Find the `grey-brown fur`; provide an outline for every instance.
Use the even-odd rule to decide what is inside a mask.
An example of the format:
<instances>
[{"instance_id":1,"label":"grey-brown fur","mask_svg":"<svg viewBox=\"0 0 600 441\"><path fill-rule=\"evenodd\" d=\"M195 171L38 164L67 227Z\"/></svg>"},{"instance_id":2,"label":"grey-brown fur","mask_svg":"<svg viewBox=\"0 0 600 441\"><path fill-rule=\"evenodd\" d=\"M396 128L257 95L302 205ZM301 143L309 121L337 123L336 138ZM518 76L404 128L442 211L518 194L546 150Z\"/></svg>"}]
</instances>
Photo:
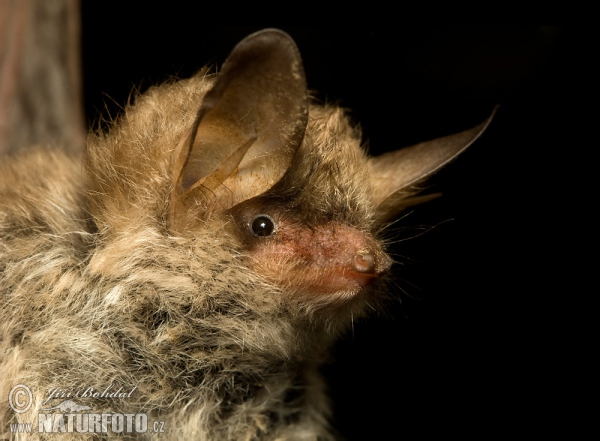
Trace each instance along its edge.
<instances>
[{"instance_id":1,"label":"grey-brown fur","mask_svg":"<svg viewBox=\"0 0 600 441\"><path fill-rule=\"evenodd\" d=\"M199 136L191 131L206 93L215 85L215 78L204 71L189 79L152 88L128 107L108 133L90 134L85 165L76 162L58 149L34 148L2 161L0 168L0 355L0 396L5 400L14 384L28 385L35 401L30 411L18 415L3 401L0 416L5 432L9 422L35 422L35 416L56 402L45 403L49 390L58 387L74 391L91 387L100 390L113 385L135 390L131 397L110 399L73 399L79 404L92 406L94 412L147 413L150 421L164 421L165 433L139 435L146 438L216 440L334 439L328 424L329 406L317 368L327 357L328 345L349 325L351 316L363 315L367 301L376 301L378 281L390 264L375 234L384 219L407 200L396 197L415 182L388 178L362 150L359 135L338 107L311 104L303 131L301 102L289 130L280 138L294 150L268 154L282 162L279 180L266 186L259 180L255 194L248 198L248 187L238 188L236 179L247 170L260 174L262 169L242 160L230 171L224 157L215 162L217 170L189 172ZM343 252L339 242L358 243L367 269L353 269L357 276L340 271L342 281L323 281L331 275L322 263ZM444 149L454 138L428 145L436 160L419 160L422 178L456 155L483 130L479 126L449 154ZM255 238L246 230L249 213L268 212L283 226L273 238ZM299 62L291 39L277 31L265 31L260 37ZM109 434L61 434L61 439L98 439ZM187 173L203 184L195 187L180 178ZM357 285L362 273L375 281L364 286ZM292 102L301 101L303 78ZM229 59L231 73L237 78L237 65ZM201 134L208 117L202 117L197 133ZM356 263L356 250L350 252L350 267ZM206 153L218 155L222 146ZM395 199L393 210L385 203Z\"/></svg>"},{"instance_id":2,"label":"grey-brown fur","mask_svg":"<svg viewBox=\"0 0 600 441\"><path fill-rule=\"evenodd\" d=\"M91 410L91 407L77 404L77 403L71 400L64 400L57 405L49 408L40 409L45 412L51 411L58 410L63 413L74 412L79 412L87 410Z\"/></svg>"}]
</instances>

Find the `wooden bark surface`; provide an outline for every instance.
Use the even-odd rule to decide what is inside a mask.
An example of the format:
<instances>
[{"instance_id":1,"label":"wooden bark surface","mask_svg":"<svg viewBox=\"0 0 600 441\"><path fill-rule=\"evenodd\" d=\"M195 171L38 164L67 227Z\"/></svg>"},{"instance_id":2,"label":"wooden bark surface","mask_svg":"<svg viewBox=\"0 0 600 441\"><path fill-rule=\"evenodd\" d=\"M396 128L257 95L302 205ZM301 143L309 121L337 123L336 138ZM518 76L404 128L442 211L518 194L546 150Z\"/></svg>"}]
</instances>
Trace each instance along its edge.
<instances>
[{"instance_id":1,"label":"wooden bark surface","mask_svg":"<svg viewBox=\"0 0 600 441\"><path fill-rule=\"evenodd\" d=\"M11 153L33 145L61 145L75 154L83 152L85 139L82 92L80 41L80 0L0 0L0 154Z\"/></svg>"}]
</instances>

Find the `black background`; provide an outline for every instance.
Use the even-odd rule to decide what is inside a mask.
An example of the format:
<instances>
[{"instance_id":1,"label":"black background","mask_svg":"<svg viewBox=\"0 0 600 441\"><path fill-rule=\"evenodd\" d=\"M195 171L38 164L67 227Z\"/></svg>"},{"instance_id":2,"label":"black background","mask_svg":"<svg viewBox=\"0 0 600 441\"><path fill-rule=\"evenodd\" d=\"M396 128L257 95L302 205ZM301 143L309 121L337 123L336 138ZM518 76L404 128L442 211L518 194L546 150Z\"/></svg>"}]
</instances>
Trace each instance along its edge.
<instances>
[{"instance_id":1,"label":"black background","mask_svg":"<svg viewBox=\"0 0 600 441\"><path fill-rule=\"evenodd\" d=\"M378 27L289 27L271 23L261 27L199 27L198 12L173 7L156 10L83 2L83 51L86 110L89 122L118 113L133 88L142 90L171 76L187 77L204 65L220 66L233 46L247 34L265 27L282 28L294 38L303 57L309 87L323 99L340 102L362 126L371 153L376 154L469 128L486 118L496 104L501 104L495 119L482 139L432 179L430 191L441 191L445 196L418 208L400 222L394 233L399 240L430 230L417 238L398 242L391 250L396 258L394 290L397 300L365 322L356 323L335 349L335 361L324 369L335 408L335 426L346 440L413 438L409 434L438 434L487 438L492 434L535 433L558 425L573 403L565 397L565 365L572 366L575 353L570 341L575 311L584 294L577 287L576 278L565 274L583 256L569 251L571 242L586 247L586 238L575 239L588 223L576 202L587 177L578 171L592 160L585 132L590 126L589 108L593 76L586 30L560 26Z\"/></svg>"}]
</instances>

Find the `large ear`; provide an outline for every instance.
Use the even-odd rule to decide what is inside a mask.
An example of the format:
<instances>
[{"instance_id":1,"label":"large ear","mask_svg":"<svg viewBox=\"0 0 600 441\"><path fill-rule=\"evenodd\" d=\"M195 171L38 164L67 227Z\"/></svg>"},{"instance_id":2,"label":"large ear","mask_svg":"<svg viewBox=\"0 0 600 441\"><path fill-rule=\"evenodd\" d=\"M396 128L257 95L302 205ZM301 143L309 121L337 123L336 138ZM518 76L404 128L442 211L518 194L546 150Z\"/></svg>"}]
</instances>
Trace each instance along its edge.
<instances>
[{"instance_id":1,"label":"large ear","mask_svg":"<svg viewBox=\"0 0 600 441\"><path fill-rule=\"evenodd\" d=\"M382 222L390 219L403 209L409 206L424 202L439 195L406 197L406 190L430 176L452 160L471 145L486 129L492 120L497 108L495 108L490 117L485 121L477 126L463 132L425 142L381 155L370 159L371 175L377 219Z\"/></svg>"},{"instance_id":2,"label":"large ear","mask_svg":"<svg viewBox=\"0 0 600 441\"><path fill-rule=\"evenodd\" d=\"M184 212L210 206L215 203L223 210L267 191L280 179L290 166L293 157L304 137L308 115L306 80L299 52L291 37L279 30L269 29L250 35L236 46L225 62L212 88L204 97L194 124L180 142L173 175L177 178L171 197L171 222L177 224L177 217L186 217Z\"/></svg>"}]
</instances>

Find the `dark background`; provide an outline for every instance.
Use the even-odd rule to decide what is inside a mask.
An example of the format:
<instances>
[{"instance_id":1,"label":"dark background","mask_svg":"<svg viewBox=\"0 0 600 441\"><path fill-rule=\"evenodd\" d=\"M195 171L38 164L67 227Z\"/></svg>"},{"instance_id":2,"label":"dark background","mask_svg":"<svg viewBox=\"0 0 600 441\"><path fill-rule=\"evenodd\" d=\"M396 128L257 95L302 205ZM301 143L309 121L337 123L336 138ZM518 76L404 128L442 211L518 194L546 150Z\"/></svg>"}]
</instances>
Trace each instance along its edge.
<instances>
[{"instance_id":1,"label":"dark background","mask_svg":"<svg viewBox=\"0 0 600 441\"><path fill-rule=\"evenodd\" d=\"M373 155L469 128L486 118L496 104L501 104L495 119L482 139L432 179L430 191L442 191L444 197L417 208L399 223L394 235L400 240L428 231L413 239L399 242L391 249L397 261L393 291L398 300L355 327L336 347L334 363L325 368L335 411L335 426L347 440L411 438L410 433L487 437L491 434L537 433L561 423L572 404L564 395L576 351L570 341L576 307L583 299L574 277L565 275L569 266L583 256L569 251L572 241L586 247L585 239L574 239L587 224L576 201L587 175L577 172L591 161L585 132L591 124L588 110L593 73L585 49L589 42L587 29L556 26L499 26L378 28L369 26L305 28L271 24L260 27L199 27L198 13L178 8L156 10L83 2L83 50L86 109L89 122L117 114L133 88L142 90L171 76L187 77L204 65L220 66L233 46L247 34L265 27L282 28L294 38L303 57L309 88L319 91L319 98L340 102L362 126Z\"/></svg>"}]
</instances>

